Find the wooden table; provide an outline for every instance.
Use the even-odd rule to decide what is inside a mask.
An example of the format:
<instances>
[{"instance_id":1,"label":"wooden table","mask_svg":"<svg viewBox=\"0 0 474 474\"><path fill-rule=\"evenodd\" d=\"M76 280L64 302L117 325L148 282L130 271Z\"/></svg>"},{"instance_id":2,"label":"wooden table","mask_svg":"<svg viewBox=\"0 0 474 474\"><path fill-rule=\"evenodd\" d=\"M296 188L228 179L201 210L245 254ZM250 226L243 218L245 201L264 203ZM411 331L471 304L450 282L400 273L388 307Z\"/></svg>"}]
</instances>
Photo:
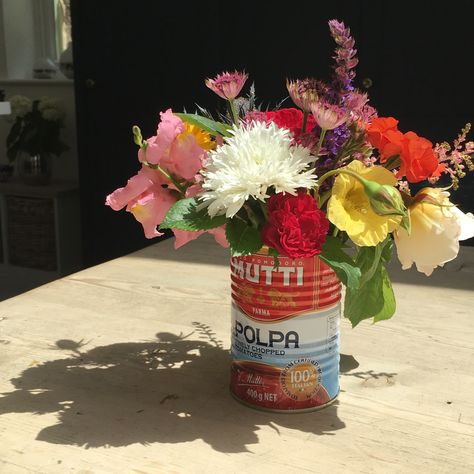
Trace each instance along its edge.
<instances>
[{"instance_id":1,"label":"wooden table","mask_svg":"<svg viewBox=\"0 0 474 474\"><path fill-rule=\"evenodd\" d=\"M53 473L267 473L470 473L474 472L474 262L470 261L458 271L439 270L431 279L408 272L393 271L399 306L394 320L375 325L365 322L353 331L345 320L342 324L342 359L341 394L337 403L321 411L305 414L275 414L256 411L240 405L228 393L230 305L228 255L205 237L176 252L168 240L131 255L77 273L0 304L0 473L10 474L30 472Z\"/></svg>"}]
</instances>

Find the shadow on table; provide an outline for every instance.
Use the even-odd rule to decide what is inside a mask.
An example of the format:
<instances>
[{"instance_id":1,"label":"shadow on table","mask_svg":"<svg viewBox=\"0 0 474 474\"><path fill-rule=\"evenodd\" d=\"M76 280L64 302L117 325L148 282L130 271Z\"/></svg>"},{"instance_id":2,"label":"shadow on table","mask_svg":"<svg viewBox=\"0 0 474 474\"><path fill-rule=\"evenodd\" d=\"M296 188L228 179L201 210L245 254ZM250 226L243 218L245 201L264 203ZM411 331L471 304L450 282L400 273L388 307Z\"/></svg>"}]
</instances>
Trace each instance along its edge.
<instances>
[{"instance_id":1,"label":"shadow on table","mask_svg":"<svg viewBox=\"0 0 474 474\"><path fill-rule=\"evenodd\" d=\"M16 390L4 394L0 401L0 414L29 412L37 414L57 413L58 423L40 431L36 439L51 443L77 445L89 448L107 446L124 446L134 443L179 443L201 439L218 451L229 453L251 451L247 446L258 442L258 432L261 425L268 425L279 434L282 427L317 435L329 435L346 425L338 418L336 404L318 412L295 414L281 414L260 412L243 406L233 399L228 391L229 357L228 352L215 337L209 327L196 323L194 333L187 335L176 335L169 333L157 333L157 340L150 342L120 343L83 350L87 343L64 340L56 342L54 349L71 351L69 355L25 370L20 377L11 380Z\"/></svg>"}]
</instances>

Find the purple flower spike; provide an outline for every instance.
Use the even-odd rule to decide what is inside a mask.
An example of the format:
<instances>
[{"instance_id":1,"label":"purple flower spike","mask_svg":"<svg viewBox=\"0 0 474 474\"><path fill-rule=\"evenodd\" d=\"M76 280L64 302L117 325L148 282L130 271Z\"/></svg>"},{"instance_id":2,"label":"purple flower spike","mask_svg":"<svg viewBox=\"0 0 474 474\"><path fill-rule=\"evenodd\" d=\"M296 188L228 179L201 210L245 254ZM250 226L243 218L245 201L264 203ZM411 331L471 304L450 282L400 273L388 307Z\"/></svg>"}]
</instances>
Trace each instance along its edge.
<instances>
[{"instance_id":1,"label":"purple flower spike","mask_svg":"<svg viewBox=\"0 0 474 474\"><path fill-rule=\"evenodd\" d=\"M358 63L356 55L358 50L354 49L355 42L350 33L350 29L345 27L344 23L334 19L328 22L331 34L337 45L334 58L336 62L334 67L335 73L335 87L339 92L341 98L341 102L344 102L345 97L354 90L353 81L355 77L355 71L353 70Z\"/></svg>"}]
</instances>

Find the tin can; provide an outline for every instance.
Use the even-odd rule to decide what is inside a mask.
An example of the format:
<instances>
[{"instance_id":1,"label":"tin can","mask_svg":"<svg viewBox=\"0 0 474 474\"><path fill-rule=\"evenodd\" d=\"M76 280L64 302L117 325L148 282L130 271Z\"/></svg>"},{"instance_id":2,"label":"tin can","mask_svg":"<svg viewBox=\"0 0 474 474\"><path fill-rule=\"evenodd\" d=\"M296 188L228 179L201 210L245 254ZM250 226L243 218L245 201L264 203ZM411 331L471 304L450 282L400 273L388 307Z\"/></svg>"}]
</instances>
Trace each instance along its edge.
<instances>
[{"instance_id":1,"label":"tin can","mask_svg":"<svg viewBox=\"0 0 474 474\"><path fill-rule=\"evenodd\" d=\"M231 262L232 313L232 338L231 393L240 401L253 407L266 410L286 412L293 411L309 411L321 408L333 402L339 393L339 332L341 284L333 270L317 257L311 258L296 258L278 257L279 265L275 268L273 257L262 253L241 257L232 257Z\"/></svg>"}]
</instances>

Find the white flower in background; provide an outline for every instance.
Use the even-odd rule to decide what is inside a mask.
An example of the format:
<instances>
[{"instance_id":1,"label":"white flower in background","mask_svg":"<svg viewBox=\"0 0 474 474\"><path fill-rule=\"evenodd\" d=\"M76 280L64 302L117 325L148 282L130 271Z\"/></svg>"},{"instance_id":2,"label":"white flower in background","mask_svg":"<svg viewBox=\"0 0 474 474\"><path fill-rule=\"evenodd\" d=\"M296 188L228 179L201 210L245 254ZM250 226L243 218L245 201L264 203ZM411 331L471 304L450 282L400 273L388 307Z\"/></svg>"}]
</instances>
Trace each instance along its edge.
<instances>
[{"instance_id":1,"label":"white flower in background","mask_svg":"<svg viewBox=\"0 0 474 474\"><path fill-rule=\"evenodd\" d=\"M45 120L52 121L57 121L61 120L64 116L64 113L58 109L48 108L49 109L45 109L41 112L42 116Z\"/></svg>"},{"instance_id":2,"label":"white flower in background","mask_svg":"<svg viewBox=\"0 0 474 474\"><path fill-rule=\"evenodd\" d=\"M46 96L41 98L38 104L38 110L41 114L44 119L50 121L58 121L64 119L64 109L62 101L60 99L52 98Z\"/></svg>"},{"instance_id":3,"label":"white flower in background","mask_svg":"<svg viewBox=\"0 0 474 474\"><path fill-rule=\"evenodd\" d=\"M415 263L418 271L422 272L429 276L437 266L442 266L456 257L459 251L459 241L474 237L474 217L472 213L465 214L452 204L449 200L449 193L441 189L431 188L424 188L416 194L414 203L409 209L411 221L411 231L410 235L404 229L400 228L394 234L398 257L404 269L409 269ZM426 200L416 200L423 195L427 196Z\"/></svg>"},{"instance_id":4,"label":"white flower in background","mask_svg":"<svg viewBox=\"0 0 474 474\"><path fill-rule=\"evenodd\" d=\"M307 148L299 145L292 145L292 137L289 131L285 129L280 129L273 123L267 124L260 122L254 122L249 125L233 128L231 137L226 139L224 144L213 151L210 151L202 174L204 177L202 199L210 202L208 213L212 216L224 214L228 217L233 217L250 197L263 201L270 196L266 192L273 186L276 192L285 192L295 195L298 188L310 188L314 183L316 177L310 165L315 159Z\"/></svg>"},{"instance_id":5,"label":"white flower in background","mask_svg":"<svg viewBox=\"0 0 474 474\"><path fill-rule=\"evenodd\" d=\"M20 95L15 95L9 99L11 107L12 114L19 117L23 117L27 114L32 111L32 101L28 98L24 96Z\"/></svg>"},{"instance_id":6,"label":"white flower in background","mask_svg":"<svg viewBox=\"0 0 474 474\"><path fill-rule=\"evenodd\" d=\"M42 96L39 101L38 108L39 111L43 111L43 110L51 108L54 109L62 109L62 103L61 99L46 96Z\"/></svg>"}]
</instances>

